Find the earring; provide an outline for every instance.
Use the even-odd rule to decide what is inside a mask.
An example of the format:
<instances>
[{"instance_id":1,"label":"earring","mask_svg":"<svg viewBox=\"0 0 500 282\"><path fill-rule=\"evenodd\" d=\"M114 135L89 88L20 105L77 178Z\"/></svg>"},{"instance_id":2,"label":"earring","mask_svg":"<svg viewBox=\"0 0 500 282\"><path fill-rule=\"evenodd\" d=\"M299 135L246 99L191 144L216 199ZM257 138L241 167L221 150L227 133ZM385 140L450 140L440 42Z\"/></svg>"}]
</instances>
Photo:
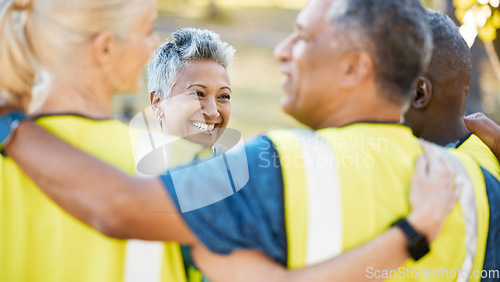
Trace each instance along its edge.
<instances>
[{"instance_id":1,"label":"earring","mask_svg":"<svg viewBox=\"0 0 500 282\"><path fill-rule=\"evenodd\" d=\"M162 112L158 117L159 125L160 123L160 128L163 129L162 120L164 115Z\"/></svg>"}]
</instances>

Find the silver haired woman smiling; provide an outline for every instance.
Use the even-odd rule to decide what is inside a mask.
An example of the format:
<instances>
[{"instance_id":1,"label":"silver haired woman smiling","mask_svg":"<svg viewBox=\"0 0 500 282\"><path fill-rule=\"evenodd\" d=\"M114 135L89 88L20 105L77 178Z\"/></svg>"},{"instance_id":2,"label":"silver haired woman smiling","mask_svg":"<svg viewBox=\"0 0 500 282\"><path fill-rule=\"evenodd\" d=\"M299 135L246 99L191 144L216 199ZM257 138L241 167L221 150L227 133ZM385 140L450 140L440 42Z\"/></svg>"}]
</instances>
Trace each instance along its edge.
<instances>
[{"instance_id":1,"label":"silver haired woman smiling","mask_svg":"<svg viewBox=\"0 0 500 282\"><path fill-rule=\"evenodd\" d=\"M211 147L227 126L231 112L231 92L230 81L227 68L234 55L235 49L227 43L220 40L219 36L211 31L192 28L185 28L173 33L173 40L165 43L159 47L149 65L148 72L148 86L151 104L164 132L184 138L207 147Z\"/></svg>"}]
</instances>

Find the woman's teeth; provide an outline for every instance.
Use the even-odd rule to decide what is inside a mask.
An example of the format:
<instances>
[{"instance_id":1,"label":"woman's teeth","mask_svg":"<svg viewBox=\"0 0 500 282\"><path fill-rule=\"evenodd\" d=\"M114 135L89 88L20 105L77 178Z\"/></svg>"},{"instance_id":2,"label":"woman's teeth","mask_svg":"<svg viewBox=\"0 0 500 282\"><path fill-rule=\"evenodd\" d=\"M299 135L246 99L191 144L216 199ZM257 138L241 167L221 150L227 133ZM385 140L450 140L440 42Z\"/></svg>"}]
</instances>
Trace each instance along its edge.
<instances>
[{"instance_id":1,"label":"woman's teeth","mask_svg":"<svg viewBox=\"0 0 500 282\"><path fill-rule=\"evenodd\" d=\"M210 125L203 123L202 123L195 122L191 124L200 130L207 132L210 132L214 130L215 126L215 124L210 124Z\"/></svg>"}]
</instances>

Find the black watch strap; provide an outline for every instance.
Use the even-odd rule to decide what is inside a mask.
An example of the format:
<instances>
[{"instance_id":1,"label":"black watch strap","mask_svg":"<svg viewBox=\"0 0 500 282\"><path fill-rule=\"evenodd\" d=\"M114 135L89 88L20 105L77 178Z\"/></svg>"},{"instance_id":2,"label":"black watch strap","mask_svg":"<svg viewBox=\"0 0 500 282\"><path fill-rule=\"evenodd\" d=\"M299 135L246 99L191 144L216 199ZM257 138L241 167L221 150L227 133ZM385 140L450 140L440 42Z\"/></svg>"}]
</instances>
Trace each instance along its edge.
<instances>
[{"instance_id":1,"label":"black watch strap","mask_svg":"<svg viewBox=\"0 0 500 282\"><path fill-rule=\"evenodd\" d=\"M425 236L414 229L405 218L401 218L392 224L392 226L396 226L400 228L404 232L408 239L407 244L407 248L410 255L415 261L417 261L427 254L430 251L429 244Z\"/></svg>"}]
</instances>

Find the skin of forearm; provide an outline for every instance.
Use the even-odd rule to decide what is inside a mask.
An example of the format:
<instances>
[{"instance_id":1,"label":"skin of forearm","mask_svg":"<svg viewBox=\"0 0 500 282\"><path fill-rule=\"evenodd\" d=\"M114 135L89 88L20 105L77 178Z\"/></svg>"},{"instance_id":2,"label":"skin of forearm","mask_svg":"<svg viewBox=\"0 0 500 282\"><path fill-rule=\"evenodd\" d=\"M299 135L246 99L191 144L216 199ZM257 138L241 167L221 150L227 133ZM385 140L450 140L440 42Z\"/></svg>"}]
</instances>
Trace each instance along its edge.
<instances>
[{"instance_id":1,"label":"skin of forearm","mask_svg":"<svg viewBox=\"0 0 500 282\"><path fill-rule=\"evenodd\" d=\"M141 180L132 178L120 171L58 139L32 122L22 122L17 130L13 142L4 150L33 181L56 203L75 217L104 234L111 237L126 239L133 238L149 240L176 241L188 244L195 242L194 237L191 233L173 205L167 193L158 179Z\"/></svg>"},{"instance_id":2,"label":"skin of forearm","mask_svg":"<svg viewBox=\"0 0 500 282\"><path fill-rule=\"evenodd\" d=\"M321 263L296 270L289 270L266 256L261 252L250 250L237 250L226 256L210 253L205 247L198 245L193 248L192 255L195 263L211 280L220 282L231 281L249 282L254 281L298 282L305 281L329 282L334 281L377 281L377 279L367 277L367 268L371 266L374 270L392 270L397 268L409 258L406 248L406 237L399 228L392 228L375 239L357 248Z\"/></svg>"},{"instance_id":3,"label":"skin of forearm","mask_svg":"<svg viewBox=\"0 0 500 282\"><path fill-rule=\"evenodd\" d=\"M405 262L409 257L406 247L406 238L403 232L398 228L391 228L386 232L373 240L361 246L329 260L306 268L288 271L283 281L315 281L319 282L326 281L380 281L383 279L369 278L367 268L371 267L373 271L378 270L391 270L395 269Z\"/></svg>"},{"instance_id":4,"label":"skin of forearm","mask_svg":"<svg viewBox=\"0 0 500 282\"><path fill-rule=\"evenodd\" d=\"M191 255L195 264L211 281L224 282L232 282L236 281L241 282L266 281L286 281L285 279L287 272L286 268L270 258L263 253L255 250L236 250L228 255L220 255L211 252L202 245L198 244L192 248Z\"/></svg>"},{"instance_id":5,"label":"skin of forearm","mask_svg":"<svg viewBox=\"0 0 500 282\"><path fill-rule=\"evenodd\" d=\"M106 235L121 238L135 238L151 240L178 241L189 244L196 241L177 212L159 180L134 180L125 174L61 141L31 122L23 122L19 127L13 143L7 147L6 151L49 197L70 213L87 224L99 230ZM260 253L253 251L247 251L254 254L250 261L245 260L245 254L235 253L237 260L222 263L225 267L224 276L214 276L222 281L229 277L233 281L255 281L256 277L262 277L269 281L355 281L368 280L366 269L371 266L375 270L394 270L409 258L406 249L406 237L397 227L390 230L364 245L325 262L302 269L288 271ZM228 270L234 270L234 276L229 275Z\"/></svg>"}]
</instances>

